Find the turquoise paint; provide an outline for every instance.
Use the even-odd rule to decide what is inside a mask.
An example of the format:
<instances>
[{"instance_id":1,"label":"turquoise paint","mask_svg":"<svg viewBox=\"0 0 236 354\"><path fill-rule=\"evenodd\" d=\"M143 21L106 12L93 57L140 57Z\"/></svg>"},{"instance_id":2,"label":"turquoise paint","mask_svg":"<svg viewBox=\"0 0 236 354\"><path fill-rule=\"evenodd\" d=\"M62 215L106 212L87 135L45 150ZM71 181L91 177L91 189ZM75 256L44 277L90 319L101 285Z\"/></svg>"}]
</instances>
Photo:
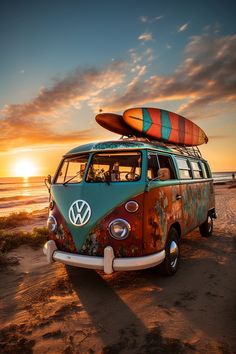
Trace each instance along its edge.
<instances>
[{"instance_id":1,"label":"turquoise paint","mask_svg":"<svg viewBox=\"0 0 236 354\"><path fill-rule=\"evenodd\" d=\"M147 109L145 108L142 109L143 121L143 132L146 133L152 125L152 121L151 117L150 117Z\"/></svg>"},{"instance_id":2,"label":"turquoise paint","mask_svg":"<svg viewBox=\"0 0 236 354\"><path fill-rule=\"evenodd\" d=\"M64 156L65 157L73 156L81 153L94 152L106 150L109 151L119 150L117 151L127 150L131 150L140 149L138 150L147 149L155 149L156 151L171 152L171 149L167 147L160 145L158 142L154 144L154 143L145 142L137 141L130 141L121 140L117 141L110 141L99 143L94 143L82 145L75 148L66 153Z\"/></svg>"},{"instance_id":3,"label":"turquoise paint","mask_svg":"<svg viewBox=\"0 0 236 354\"><path fill-rule=\"evenodd\" d=\"M171 132L171 124L169 116L167 111L161 110L161 119L162 127L161 129L162 139L167 140L168 140Z\"/></svg>"},{"instance_id":4,"label":"turquoise paint","mask_svg":"<svg viewBox=\"0 0 236 354\"><path fill-rule=\"evenodd\" d=\"M136 195L144 192L144 184L141 180L136 182L122 182L112 183L109 185L105 183L89 183L83 182L79 184L68 184L64 186L61 184L55 184L51 186L51 193L53 198L71 233L77 249L79 252L85 242L90 232L99 221L101 219L110 212L117 206ZM69 209L73 202L80 199L84 200L90 205L91 211L91 217L87 224L79 227L72 224L69 219Z\"/></svg>"}]
</instances>

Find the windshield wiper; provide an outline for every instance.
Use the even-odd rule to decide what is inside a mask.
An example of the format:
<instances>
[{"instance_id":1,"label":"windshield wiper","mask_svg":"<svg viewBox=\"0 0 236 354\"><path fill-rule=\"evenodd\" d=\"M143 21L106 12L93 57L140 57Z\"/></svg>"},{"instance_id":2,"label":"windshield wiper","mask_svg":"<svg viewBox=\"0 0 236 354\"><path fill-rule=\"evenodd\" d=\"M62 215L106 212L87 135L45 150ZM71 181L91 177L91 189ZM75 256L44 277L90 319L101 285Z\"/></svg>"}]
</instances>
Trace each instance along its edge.
<instances>
[{"instance_id":1,"label":"windshield wiper","mask_svg":"<svg viewBox=\"0 0 236 354\"><path fill-rule=\"evenodd\" d=\"M105 178L105 182L109 185L110 185L111 179L111 175L110 171L108 171L104 174Z\"/></svg>"},{"instance_id":2,"label":"windshield wiper","mask_svg":"<svg viewBox=\"0 0 236 354\"><path fill-rule=\"evenodd\" d=\"M81 172L80 170L79 172L74 175L74 176L70 178L62 184L64 185L64 186L68 183L82 173Z\"/></svg>"}]
</instances>

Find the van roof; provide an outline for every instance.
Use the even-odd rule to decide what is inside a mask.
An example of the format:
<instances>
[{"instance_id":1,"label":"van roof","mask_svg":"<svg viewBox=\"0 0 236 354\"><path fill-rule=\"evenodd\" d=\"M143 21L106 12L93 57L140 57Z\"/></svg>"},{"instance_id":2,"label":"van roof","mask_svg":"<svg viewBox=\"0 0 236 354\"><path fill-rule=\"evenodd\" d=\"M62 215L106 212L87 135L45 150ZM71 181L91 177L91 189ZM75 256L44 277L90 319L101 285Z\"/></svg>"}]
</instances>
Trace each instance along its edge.
<instances>
[{"instance_id":1,"label":"van roof","mask_svg":"<svg viewBox=\"0 0 236 354\"><path fill-rule=\"evenodd\" d=\"M147 140L119 139L121 140L116 140L100 142L95 142L78 146L67 152L63 157L67 157L83 153L96 152L100 152L106 150L115 150L113 151L120 150L150 149L162 152L172 153L180 155L190 156L194 157L201 158L201 153L197 147L187 147L175 145L167 145L161 142L150 142Z\"/></svg>"},{"instance_id":2,"label":"van roof","mask_svg":"<svg viewBox=\"0 0 236 354\"><path fill-rule=\"evenodd\" d=\"M157 144L140 141L126 139L124 140L117 140L91 143L79 146L74 148L68 152L67 152L65 156L74 155L79 153L88 152L100 151L107 150L124 150L143 149L151 149L149 148L165 151L172 152L170 151L172 150L167 147L163 146L160 145L162 144Z\"/></svg>"}]
</instances>

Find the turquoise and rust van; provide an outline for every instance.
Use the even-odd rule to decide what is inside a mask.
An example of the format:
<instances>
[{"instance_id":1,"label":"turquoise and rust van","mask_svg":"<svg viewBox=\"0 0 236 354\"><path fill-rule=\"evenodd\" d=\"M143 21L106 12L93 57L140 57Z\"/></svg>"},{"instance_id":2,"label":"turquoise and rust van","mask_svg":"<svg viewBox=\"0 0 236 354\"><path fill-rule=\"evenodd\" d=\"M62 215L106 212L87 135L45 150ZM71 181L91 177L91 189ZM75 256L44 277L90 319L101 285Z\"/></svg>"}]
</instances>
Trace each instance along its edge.
<instances>
[{"instance_id":1,"label":"turquoise and rust van","mask_svg":"<svg viewBox=\"0 0 236 354\"><path fill-rule=\"evenodd\" d=\"M44 246L44 252L49 262L57 261L68 265L101 270L108 274L117 271L137 270L152 267L160 264L164 272L169 275L174 274L178 268L180 256L180 238L195 228L199 226L201 235L207 237L212 234L213 226L213 220L216 216L212 175L208 163L195 150L171 148L160 143L151 143L147 141L127 139L87 144L69 151L63 158L53 178L48 178L50 193L49 215L48 220L49 239Z\"/></svg>"}]
</instances>

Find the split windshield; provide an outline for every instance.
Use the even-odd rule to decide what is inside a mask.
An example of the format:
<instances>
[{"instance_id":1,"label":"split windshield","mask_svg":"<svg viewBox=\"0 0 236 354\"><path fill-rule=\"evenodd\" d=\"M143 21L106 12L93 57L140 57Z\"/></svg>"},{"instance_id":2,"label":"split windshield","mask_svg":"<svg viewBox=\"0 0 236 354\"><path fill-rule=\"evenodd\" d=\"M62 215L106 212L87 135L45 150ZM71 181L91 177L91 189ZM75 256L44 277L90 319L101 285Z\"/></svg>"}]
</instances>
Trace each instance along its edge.
<instances>
[{"instance_id":1,"label":"split windshield","mask_svg":"<svg viewBox=\"0 0 236 354\"><path fill-rule=\"evenodd\" d=\"M84 178L87 183L105 182L103 183L124 182L133 182L139 180L141 175L141 152L121 152L119 153L98 153L93 155L88 167L89 155L82 155L72 158L66 158L63 163L57 175L55 183L69 184L70 183L80 183Z\"/></svg>"},{"instance_id":2,"label":"split windshield","mask_svg":"<svg viewBox=\"0 0 236 354\"><path fill-rule=\"evenodd\" d=\"M62 184L69 183L80 183L83 179L83 178L86 168L88 161L89 155L81 155L78 157L79 156L72 158L66 158L63 163L57 175L56 182L54 183L64 183Z\"/></svg>"}]
</instances>

